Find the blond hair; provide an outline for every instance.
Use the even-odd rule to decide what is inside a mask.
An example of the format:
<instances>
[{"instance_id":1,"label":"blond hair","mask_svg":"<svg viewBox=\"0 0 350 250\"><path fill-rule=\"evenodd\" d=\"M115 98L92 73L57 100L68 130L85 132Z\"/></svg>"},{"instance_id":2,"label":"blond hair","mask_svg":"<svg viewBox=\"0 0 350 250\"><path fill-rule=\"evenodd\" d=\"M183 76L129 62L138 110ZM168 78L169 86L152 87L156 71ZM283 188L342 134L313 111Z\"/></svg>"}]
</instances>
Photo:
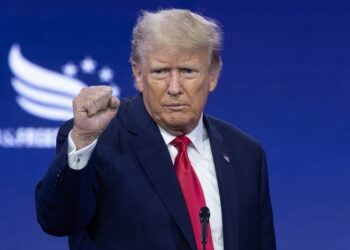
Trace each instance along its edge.
<instances>
[{"instance_id":1,"label":"blond hair","mask_svg":"<svg viewBox=\"0 0 350 250\"><path fill-rule=\"evenodd\" d=\"M165 45L176 50L181 49L191 50L198 49L208 49L208 57L210 68L220 71L222 64L220 53L222 46L222 33L218 23L213 20L187 10L181 9L167 9L154 12L143 11L138 19L133 31L132 38L132 47L130 61L132 63L139 63L147 51L157 46Z\"/></svg>"}]
</instances>

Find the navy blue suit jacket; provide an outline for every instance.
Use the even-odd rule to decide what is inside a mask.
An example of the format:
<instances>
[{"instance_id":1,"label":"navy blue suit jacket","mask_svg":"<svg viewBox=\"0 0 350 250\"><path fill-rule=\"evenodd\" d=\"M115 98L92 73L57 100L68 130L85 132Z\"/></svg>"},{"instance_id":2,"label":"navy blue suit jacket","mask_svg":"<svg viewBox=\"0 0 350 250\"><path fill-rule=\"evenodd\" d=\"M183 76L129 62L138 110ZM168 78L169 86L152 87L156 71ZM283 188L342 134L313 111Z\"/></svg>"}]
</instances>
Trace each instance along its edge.
<instances>
[{"instance_id":1,"label":"navy blue suit jacket","mask_svg":"<svg viewBox=\"0 0 350 250\"><path fill-rule=\"evenodd\" d=\"M45 176L38 184L36 190L36 204L38 221L47 233L60 236L69 235L70 249L93 249L114 250L118 249L185 250L196 249L189 218L169 153L156 124L148 114L143 103L142 94L133 98L122 100L118 113L100 137L87 166L82 170L72 170L67 165L67 137L72 127L72 121L68 121L60 128L57 140L57 155ZM207 129L216 170L222 209L224 241L225 250L275 250L274 231L266 165L263 150L257 142L229 124L205 115L204 122Z\"/></svg>"}]
</instances>

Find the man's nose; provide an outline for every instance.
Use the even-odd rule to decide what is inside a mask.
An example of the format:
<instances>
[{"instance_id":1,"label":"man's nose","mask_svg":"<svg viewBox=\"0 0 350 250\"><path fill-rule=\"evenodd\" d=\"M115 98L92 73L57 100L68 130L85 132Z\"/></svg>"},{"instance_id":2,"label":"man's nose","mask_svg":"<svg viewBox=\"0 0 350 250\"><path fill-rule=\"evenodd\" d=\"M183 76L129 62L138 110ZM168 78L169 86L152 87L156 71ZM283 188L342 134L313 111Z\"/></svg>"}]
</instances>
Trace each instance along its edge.
<instances>
[{"instance_id":1,"label":"man's nose","mask_svg":"<svg viewBox=\"0 0 350 250\"><path fill-rule=\"evenodd\" d=\"M182 93L181 81L179 75L176 73L172 73L174 74L171 74L168 85L168 94L171 95L178 95Z\"/></svg>"}]
</instances>

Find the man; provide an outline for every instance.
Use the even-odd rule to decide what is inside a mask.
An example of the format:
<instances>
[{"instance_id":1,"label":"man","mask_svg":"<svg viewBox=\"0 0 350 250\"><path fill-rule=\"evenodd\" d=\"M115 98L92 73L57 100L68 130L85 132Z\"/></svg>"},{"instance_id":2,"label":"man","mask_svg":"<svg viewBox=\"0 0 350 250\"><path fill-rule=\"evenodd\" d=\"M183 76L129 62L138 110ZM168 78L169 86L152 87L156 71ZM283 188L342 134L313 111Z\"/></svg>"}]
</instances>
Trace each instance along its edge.
<instances>
[{"instance_id":1,"label":"man","mask_svg":"<svg viewBox=\"0 0 350 250\"><path fill-rule=\"evenodd\" d=\"M211 214L207 246L207 250L275 250L273 223L264 153L259 143L232 126L202 113L209 93L215 89L221 67L221 30L214 21L186 10L170 9L152 13L144 11L133 31L131 62L137 90L140 94L132 98L119 100L113 96L110 87L100 86L85 88L73 101L74 119L62 125L57 138L57 155L43 180L38 185L36 191L36 203L39 223L46 232L57 236L69 235L70 249L167 249L172 250L201 249L199 211L202 206L209 207Z\"/></svg>"}]
</instances>

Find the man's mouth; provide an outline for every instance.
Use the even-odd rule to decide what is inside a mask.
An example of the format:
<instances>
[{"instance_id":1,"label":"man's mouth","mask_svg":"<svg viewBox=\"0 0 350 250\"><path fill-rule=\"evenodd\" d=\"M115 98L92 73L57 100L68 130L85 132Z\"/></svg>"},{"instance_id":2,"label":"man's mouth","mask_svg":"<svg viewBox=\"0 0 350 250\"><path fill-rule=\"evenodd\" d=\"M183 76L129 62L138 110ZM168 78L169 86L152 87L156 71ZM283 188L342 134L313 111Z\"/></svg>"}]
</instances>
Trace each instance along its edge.
<instances>
[{"instance_id":1,"label":"man's mouth","mask_svg":"<svg viewBox=\"0 0 350 250\"><path fill-rule=\"evenodd\" d=\"M163 105L168 109L174 111L178 111L183 109L187 107L189 105L178 103L171 103L173 104L169 104Z\"/></svg>"}]
</instances>

